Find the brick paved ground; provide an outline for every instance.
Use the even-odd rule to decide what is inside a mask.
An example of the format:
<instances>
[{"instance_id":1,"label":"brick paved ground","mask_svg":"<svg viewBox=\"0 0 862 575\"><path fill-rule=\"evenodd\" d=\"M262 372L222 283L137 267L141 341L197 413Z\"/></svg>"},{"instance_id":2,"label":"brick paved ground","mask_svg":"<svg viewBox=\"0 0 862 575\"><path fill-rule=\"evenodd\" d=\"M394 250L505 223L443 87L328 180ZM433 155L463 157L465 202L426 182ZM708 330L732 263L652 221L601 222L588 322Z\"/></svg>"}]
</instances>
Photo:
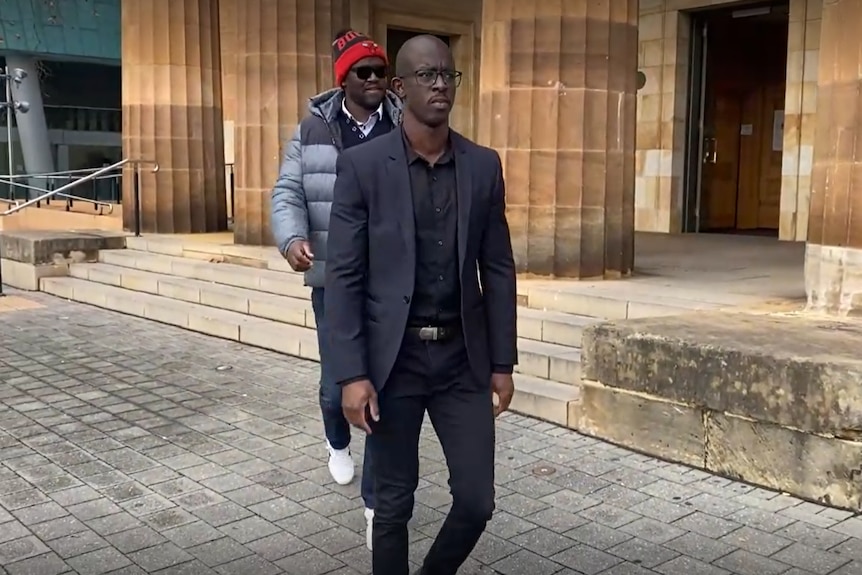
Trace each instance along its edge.
<instances>
[{"instance_id":1,"label":"brick paved ground","mask_svg":"<svg viewBox=\"0 0 862 575\"><path fill-rule=\"evenodd\" d=\"M357 486L338 487L327 476L315 395L317 369L315 364L40 295L28 294L0 310L0 572L18 575L162 573L166 574L311 575L368 573L370 554L364 549L363 520ZM508 416L499 421L498 512L463 573L500 573L508 575L588 574L745 575L862 574L862 519L646 457L523 417ZM449 503L441 451L429 429L422 446L422 477L413 525L412 554L415 560L428 548ZM552 466L557 472L543 477L535 469Z\"/></svg>"}]
</instances>

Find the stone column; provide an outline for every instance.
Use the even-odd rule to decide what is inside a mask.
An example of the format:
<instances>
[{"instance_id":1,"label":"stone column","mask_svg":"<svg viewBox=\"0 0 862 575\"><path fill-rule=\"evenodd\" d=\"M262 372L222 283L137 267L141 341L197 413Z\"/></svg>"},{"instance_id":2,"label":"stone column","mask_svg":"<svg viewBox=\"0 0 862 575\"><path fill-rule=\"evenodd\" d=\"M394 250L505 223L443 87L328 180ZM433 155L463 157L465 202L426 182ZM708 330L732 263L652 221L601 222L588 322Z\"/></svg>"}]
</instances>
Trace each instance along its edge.
<instances>
[{"instance_id":1,"label":"stone column","mask_svg":"<svg viewBox=\"0 0 862 575\"><path fill-rule=\"evenodd\" d=\"M142 224L144 231L155 233L192 233L220 231L226 229L226 217L218 6L218 0L122 0L122 65L123 151L126 158L158 161L160 171L153 175L144 165L142 187ZM132 194L133 170L128 166L123 177L124 227L131 228L133 224Z\"/></svg>"},{"instance_id":2,"label":"stone column","mask_svg":"<svg viewBox=\"0 0 862 575\"><path fill-rule=\"evenodd\" d=\"M234 233L236 243L255 245L269 245L273 242L270 226L270 194L278 174L284 141L292 135L296 125L306 115L308 99L320 91L333 87L331 48L335 33L348 24L348 0L246 0L237 5L237 99L236 140L237 180Z\"/></svg>"},{"instance_id":3,"label":"stone column","mask_svg":"<svg viewBox=\"0 0 862 575\"><path fill-rule=\"evenodd\" d=\"M831 0L823 4L814 151L814 163L805 264L805 281L809 311L842 315L862 309L862 95L862 78L859 71L862 66L862 39L858 32L858 24L862 18L862 4L857 0Z\"/></svg>"},{"instance_id":4,"label":"stone column","mask_svg":"<svg viewBox=\"0 0 862 575\"><path fill-rule=\"evenodd\" d=\"M499 151L505 168L509 219L518 269L522 273L587 279L630 275L633 267L636 103L638 44L638 0L483 0L479 127L480 141Z\"/></svg>"}]
</instances>

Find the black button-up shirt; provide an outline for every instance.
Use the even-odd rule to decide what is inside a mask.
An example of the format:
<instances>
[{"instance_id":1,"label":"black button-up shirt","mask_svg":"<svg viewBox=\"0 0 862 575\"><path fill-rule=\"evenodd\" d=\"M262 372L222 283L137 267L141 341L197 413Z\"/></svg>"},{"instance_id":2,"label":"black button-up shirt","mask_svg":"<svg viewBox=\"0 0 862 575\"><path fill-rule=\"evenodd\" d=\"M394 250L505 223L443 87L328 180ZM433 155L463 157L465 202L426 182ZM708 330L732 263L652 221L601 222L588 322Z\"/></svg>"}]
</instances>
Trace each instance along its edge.
<instances>
[{"instance_id":1,"label":"black button-up shirt","mask_svg":"<svg viewBox=\"0 0 862 575\"><path fill-rule=\"evenodd\" d=\"M414 292L408 322L411 327L441 327L460 323L460 278L458 272L457 229L457 182L454 156L451 147L432 165L413 150L405 136L404 141L408 161L414 210L416 241L416 271Z\"/></svg>"}]
</instances>

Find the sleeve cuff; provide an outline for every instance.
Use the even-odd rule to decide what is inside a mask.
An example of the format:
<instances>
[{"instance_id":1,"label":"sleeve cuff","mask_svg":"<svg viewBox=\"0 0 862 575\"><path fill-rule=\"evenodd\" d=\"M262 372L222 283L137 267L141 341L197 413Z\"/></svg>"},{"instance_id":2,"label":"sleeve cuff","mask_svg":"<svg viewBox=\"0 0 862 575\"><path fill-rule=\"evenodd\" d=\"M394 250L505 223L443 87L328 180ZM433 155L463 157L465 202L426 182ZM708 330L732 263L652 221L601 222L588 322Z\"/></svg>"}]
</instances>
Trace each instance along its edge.
<instances>
[{"instance_id":1,"label":"sleeve cuff","mask_svg":"<svg viewBox=\"0 0 862 575\"><path fill-rule=\"evenodd\" d=\"M513 374L513 365L494 365L492 369L492 373L497 374L505 374L509 375Z\"/></svg>"},{"instance_id":2,"label":"sleeve cuff","mask_svg":"<svg viewBox=\"0 0 862 575\"><path fill-rule=\"evenodd\" d=\"M345 380L339 381L337 385L342 386L348 385L355 382L367 379L369 378L365 375L360 375L362 376L357 376L349 378Z\"/></svg>"}]
</instances>

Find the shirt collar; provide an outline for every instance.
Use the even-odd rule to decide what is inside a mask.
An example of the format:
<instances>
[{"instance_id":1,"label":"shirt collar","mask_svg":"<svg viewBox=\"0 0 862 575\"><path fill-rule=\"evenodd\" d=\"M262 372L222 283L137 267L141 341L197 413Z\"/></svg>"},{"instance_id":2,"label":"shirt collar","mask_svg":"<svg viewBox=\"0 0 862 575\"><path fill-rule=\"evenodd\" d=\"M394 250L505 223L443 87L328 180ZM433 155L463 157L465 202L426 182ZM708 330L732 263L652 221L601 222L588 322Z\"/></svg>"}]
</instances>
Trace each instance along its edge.
<instances>
[{"instance_id":1,"label":"shirt collar","mask_svg":"<svg viewBox=\"0 0 862 575\"><path fill-rule=\"evenodd\" d=\"M372 120L372 117L375 120L382 119L384 111L384 107L382 102L376 111L371 114L368 119L364 122L359 122L351 113L348 109L346 105L346 99L342 99L341 109L345 116L355 123L359 126L362 126Z\"/></svg>"},{"instance_id":2,"label":"shirt collar","mask_svg":"<svg viewBox=\"0 0 862 575\"><path fill-rule=\"evenodd\" d=\"M421 159L427 163L412 147L402 126L400 130L407 158L408 164L411 164L416 161ZM453 157L453 145L450 130L450 136L447 145L447 149L436 163L436 165L447 164Z\"/></svg>"}]
</instances>

